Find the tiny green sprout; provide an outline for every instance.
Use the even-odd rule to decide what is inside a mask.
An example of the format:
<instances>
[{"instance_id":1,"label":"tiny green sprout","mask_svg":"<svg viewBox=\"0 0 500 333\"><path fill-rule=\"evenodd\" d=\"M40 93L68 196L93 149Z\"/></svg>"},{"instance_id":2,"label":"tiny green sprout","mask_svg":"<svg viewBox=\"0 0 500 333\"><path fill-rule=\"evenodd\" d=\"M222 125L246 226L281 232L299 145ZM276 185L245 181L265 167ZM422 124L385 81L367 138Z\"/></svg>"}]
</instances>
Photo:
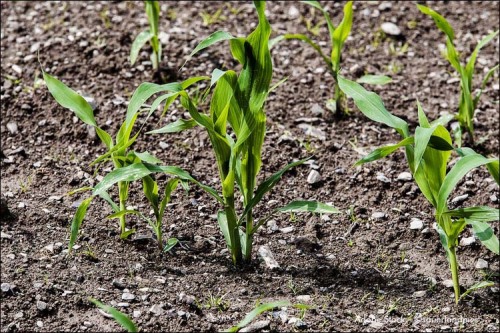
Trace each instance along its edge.
<instances>
[{"instance_id":1,"label":"tiny green sprout","mask_svg":"<svg viewBox=\"0 0 500 333\"><path fill-rule=\"evenodd\" d=\"M454 45L455 33L449 22L441 15L437 12L425 6L416 4L419 10L433 19L439 29L446 34L446 48L445 55L450 64L457 72L460 78L460 98L457 117L460 125L455 136L458 147L461 147L461 131L467 131L470 141L474 145L474 118L476 109L477 109L479 100L489 80L495 71L499 68L498 64L489 70L484 77L480 87L474 96L473 81L473 76L477 57L480 50L491 41L498 36L499 29L489 34L478 43L465 66L461 63L459 55Z\"/></svg>"},{"instance_id":2,"label":"tiny green sprout","mask_svg":"<svg viewBox=\"0 0 500 333\"><path fill-rule=\"evenodd\" d=\"M212 14L209 13L204 11L198 14L202 17L204 27L205 26L209 26L222 21L224 21L228 18L224 15L222 15L222 8L220 8Z\"/></svg>"},{"instance_id":3,"label":"tiny green sprout","mask_svg":"<svg viewBox=\"0 0 500 333\"><path fill-rule=\"evenodd\" d=\"M319 45L304 34L292 34L288 33L277 37L273 39L268 43L270 48L282 40L289 40L294 39L302 41L311 46L321 57L327 66L335 81L333 98L328 100L326 104L327 108L335 114L347 114L348 110L345 96L338 86L338 77L341 67L341 53L345 43L351 31L353 20L353 1L348 1L345 5L343 11L344 15L342 20L337 27L334 26L332 20L328 11L324 9L318 1L301 1L320 11L323 15L329 31L331 50L329 57L325 54ZM389 77L382 75L367 75L367 77L361 77L360 80L365 80L365 83L382 85L393 81ZM319 26L311 27L310 21L305 20L307 28L314 36Z\"/></svg>"},{"instance_id":4,"label":"tiny green sprout","mask_svg":"<svg viewBox=\"0 0 500 333\"><path fill-rule=\"evenodd\" d=\"M146 43L149 42L152 48L151 60L154 70L158 71L161 62L162 46L159 37L159 27L160 5L158 1L154 0L145 0L145 7L150 28L138 34L133 42L130 54L130 61L132 66L136 62L139 52Z\"/></svg>"},{"instance_id":5,"label":"tiny green sprout","mask_svg":"<svg viewBox=\"0 0 500 333\"><path fill-rule=\"evenodd\" d=\"M238 323L238 324L227 329L225 332L237 332L241 329L249 324L258 316L266 311L270 311L276 308L291 306L292 304L288 301L276 301L278 302L267 303L258 305L250 312L245 316L243 320Z\"/></svg>"},{"instance_id":6,"label":"tiny green sprout","mask_svg":"<svg viewBox=\"0 0 500 333\"><path fill-rule=\"evenodd\" d=\"M409 168L415 180L423 195L434 208L438 234L450 265L454 287L456 303L460 300L459 272L456 251L459 235L467 225L472 226L477 238L482 242L484 246L493 252L499 255L499 241L488 222L499 220L499 210L485 206L469 207L453 209L448 209L448 198L463 177L470 171L481 166L486 166L494 180L499 184L499 158L487 158L468 148L453 148L451 136L445 126L450 120L450 116L444 116L430 123L417 100L419 126L416 127L414 134L410 133L408 123L402 119L388 112L379 96L364 89L361 85L339 76L339 85L346 95L351 98L363 114L372 120L393 128L403 138L399 143L379 148L370 153L355 164L360 165L380 159L404 147ZM459 156L458 161L450 167L449 162L453 151Z\"/></svg>"},{"instance_id":7,"label":"tiny green sprout","mask_svg":"<svg viewBox=\"0 0 500 333\"><path fill-rule=\"evenodd\" d=\"M166 98L159 97L153 104L157 107L166 99L165 111L175 98L180 97L181 104L189 113L190 119L181 119L148 133L154 134L178 132L199 126L207 131L217 163L222 191L222 195L213 195L224 208L217 213L217 220L235 266L251 260L254 233L277 213L303 212L334 213L338 212L334 207L315 201L294 201L283 207L272 210L260 220L255 219L253 211L254 207L261 202L265 194L271 191L286 171L308 161L304 159L289 164L258 185L256 180L262 165L262 149L266 132L266 122L265 103L271 90L272 68L272 60L268 45L271 28L265 14L265 1L255 1L254 5L257 10L258 22L255 29L246 37L234 37L228 32L218 31L201 41L191 53L188 59L200 51L220 41L229 41L229 47L234 58L243 65L239 74L232 70L224 71L217 69L213 71L210 84L205 93L214 85L208 113L203 113L196 107L187 91L182 90ZM241 213L237 209L237 189L243 198L243 205Z\"/></svg>"}]
</instances>

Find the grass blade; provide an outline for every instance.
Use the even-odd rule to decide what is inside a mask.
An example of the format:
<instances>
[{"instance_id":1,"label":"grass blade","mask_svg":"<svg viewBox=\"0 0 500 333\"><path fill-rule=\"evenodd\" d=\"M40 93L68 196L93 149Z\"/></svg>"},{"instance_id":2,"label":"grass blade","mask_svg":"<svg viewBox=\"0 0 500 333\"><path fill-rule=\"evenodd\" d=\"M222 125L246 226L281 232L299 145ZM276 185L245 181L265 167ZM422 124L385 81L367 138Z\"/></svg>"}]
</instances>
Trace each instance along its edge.
<instances>
[{"instance_id":1,"label":"grass blade","mask_svg":"<svg viewBox=\"0 0 500 333\"><path fill-rule=\"evenodd\" d=\"M473 207L461 208L445 212L443 215L448 215L453 217L457 217L464 218L475 221L486 222L496 221L500 219L500 210L486 206L479 206Z\"/></svg>"},{"instance_id":2,"label":"grass blade","mask_svg":"<svg viewBox=\"0 0 500 333\"><path fill-rule=\"evenodd\" d=\"M130 58L130 62L133 66L138 56L139 52L146 43L151 39L153 35L151 34L150 30L146 30L138 34L131 47Z\"/></svg>"},{"instance_id":3,"label":"grass blade","mask_svg":"<svg viewBox=\"0 0 500 333\"><path fill-rule=\"evenodd\" d=\"M279 301L275 302L262 304L254 309L245 316L245 318L236 325L226 330L226 332L238 332L238 330L246 326L256 317L264 312L271 310L275 308L280 307L290 306L292 304L288 301Z\"/></svg>"},{"instance_id":4,"label":"grass blade","mask_svg":"<svg viewBox=\"0 0 500 333\"><path fill-rule=\"evenodd\" d=\"M95 299L91 298L89 298L89 300L104 311L110 314L118 324L120 324L123 328L129 332L138 332L137 328L133 322L128 316L114 308L110 306L106 305Z\"/></svg>"},{"instance_id":5,"label":"grass blade","mask_svg":"<svg viewBox=\"0 0 500 333\"><path fill-rule=\"evenodd\" d=\"M358 83L363 84L380 85L384 85L392 82L392 78L384 75L365 75L355 81Z\"/></svg>"},{"instance_id":6,"label":"grass blade","mask_svg":"<svg viewBox=\"0 0 500 333\"><path fill-rule=\"evenodd\" d=\"M447 20L437 12L425 6L417 4L418 9L423 13L432 17L435 22L435 23L440 30L441 30L447 35L450 40L454 40L454 33L453 29Z\"/></svg>"},{"instance_id":7,"label":"grass blade","mask_svg":"<svg viewBox=\"0 0 500 333\"><path fill-rule=\"evenodd\" d=\"M282 212L305 212L322 213L326 214L337 213L341 213L338 209L332 206L316 201L293 201L286 205L276 210Z\"/></svg>"},{"instance_id":8,"label":"grass blade","mask_svg":"<svg viewBox=\"0 0 500 333\"><path fill-rule=\"evenodd\" d=\"M464 298L466 296L470 293L474 291L482 288L486 288L492 286L494 286L495 283L490 281L482 281L480 282L475 284L465 291L460 297L460 299Z\"/></svg>"},{"instance_id":9,"label":"grass blade","mask_svg":"<svg viewBox=\"0 0 500 333\"><path fill-rule=\"evenodd\" d=\"M390 145L376 149L355 163L355 166L357 166L380 159L390 154L395 151L399 148L403 146L409 145L414 143L414 138L412 137L407 137L407 138L394 145Z\"/></svg>"},{"instance_id":10,"label":"grass blade","mask_svg":"<svg viewBox=\"0 0 500 333\"><path fill-rule=\"evenodd\" d=\"M78 236L78 233L82 222L85 217L87 210L90 204L94 197L92 196L82 201L77 210L73 218L70 229L70 239L69 244L68 251L70 254L75 243Z\"/></svg>"}]
</instances>

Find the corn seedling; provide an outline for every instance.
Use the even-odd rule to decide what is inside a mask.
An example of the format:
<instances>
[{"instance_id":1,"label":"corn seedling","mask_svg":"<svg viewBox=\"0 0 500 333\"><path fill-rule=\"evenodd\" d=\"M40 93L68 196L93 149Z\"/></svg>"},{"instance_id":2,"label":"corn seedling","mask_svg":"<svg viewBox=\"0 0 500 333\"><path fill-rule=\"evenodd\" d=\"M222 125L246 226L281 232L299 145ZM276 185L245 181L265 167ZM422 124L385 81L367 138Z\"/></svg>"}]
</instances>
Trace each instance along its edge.
<instances>
[{"instance_id":1,"label":"corn seedling","mask_svg":"<svg viewBox=\"0 0 500 333\"><path fill-rule=\"evenodd\" d=\"M478 239L490 250L497 254L499 253L499 242L488 222L499 220L499 210L485 206L459 208L450 210L447 203L449 196L460 181L468 172L480 166L485 165L496 182L499 183L499 158L487 158L475 152L469 148L454 148L452 144L451 135L443 125L450 121L450 117L442 117L430 124L419 102L417 100L419 125L412 136L407 123L402 119L393 115L386 110L380 97L374 93L366 90L359 84L339 76L339 83L340 87L348 97L352 98L359 109L369 118L393 128L402 136L403 140L396 144L378 148L357 162L358 165L377 160L390 154L401 147L405 148L407 161L411 172L422 193L435 209L435 216L438 232L449 262L453 280L456 303L460 298L459 276L456 249L458 242L458 237L467 225L471 225ZM458 160L447 173L448 163L453 150L460 156Z\"/></svg>"},{"instance_id":2,"label":"corn seedling","mask_svg":"<svg viewBox=\"0 0 500 333\"><path fill-rule=\"evenodd\" d=\"M151 175L148 175L142 178L144 193L149 202L154 214L155 219L153 220L136 210L122 210L107 217L110 218L119 218L124 215L129 214L137 215L140 217L150 225L156 237L158 247L160 251L168 252L179 242L176 238L169 238L164 246L163 240L163 217L165 213L166 207L170 200L172 192L176 189L180 179L171 179L167 182L162 200L160 201L157 182L153 179Z\"/></svg>"},{"instance_id":3,"label":"corn seedling","mask_svg":"<svg viewBox=\"0 0 500 333\"><path fill-rule=\"evenodd\" d=\"M60 105L73 111L78 118L88 125L94 127L98 136L107 148L107 152L100 156L92 162L90 166L109 161L113 163L114 169L94 188L85 188L93 191L92 196L82 201L73 218L71 225L69 248L70 253L77 238L80 227L89 206L94 197L98 196L109 203L114 213L119 214L120 238L125 239L136 230L127 230L125 214L119 212L125 211L129 193L130 182L143 178L154 172L163 172L177 176L181 179L196 181L185 171L176 167L158 166L161 161L146 151L141 153L129 150L131 146L136 140L142 128L153 111L150 111L141 127L135 135L131 136L133 128L143 103L142 96L145 91L154 93L149 84L142 84L135 92L128 106L127 115L116 136L115 140L105 131L98 126L93 114L93 110L87 101L73 90L57 79L48 74L43 72L44 79L51 94ZM195 82L203 79L203 77L197 77L181 83L173 83L161 86L172 91L185 89ZM118 187L119 205L114 202L107 191L115 183Z\"/></svg>"},{"instance_id":4,"label":"corn seedling","mask_svg":"<svg viewBox=\"0 0 500 333\"><path fill-rule=\"evenodd\" d=\"M457 119L460 125L454 139L460 147L461 145L461 133L463 130L467 131L471 143L474 143L474 117L478 104L479 100L486 85L496 69L498 69L499 65L494 66L486 74L477 93L473 95L473 77L475 64L478 54L481 49L498 35L498 30L489 34L478 43L465 66L460 61L459 55L454 45L454 40L455 34L453 28L446 19L437 12L423 5L417 5L418 9L425 14L432 17L438 28L446 34L446 57L450 64L458 73L460 77L460 86L461 90Z\"/></svg>"},{"instance_id":5,"label":"corn seedling","mask_svg":"<svg viewBox=\"0 0 500 333\"><path fill-rule=\"evenodd\" d=\"M208 133L217 162L222 190L222 196L216 196L225 209L218 212L218 223L230 251L233 263L238 266L243 261L249 261L251 257L254 233L277 212L302 212L333 213L338 211L332 207L315 201L294 201L284 207L276 209L269 215L258 221L254 220L253 209L276 184L285 172L291 168L304 163L306 159L289 164L256 187L256 182L262 163L261 156L266 130L266 117L264 106L269 92L272 73L272 62L268 44L271 28L264 13L265 2L253 2L258 12L259 22L254 31L247 37L235 38L230 33L219 31L214 33L200 43L189 56L191 57L199 51L218 42L229 40L232 56L244 66L239 75L233 70L223 71L216 69L212 75L211 86L216 85L211 99L209 116L201 112L194 104L186 91L179 92L182 106L189 112L191 119L177 121L150 133L166 133L177 132L197 126L203 127ZM235 206L235 182L243 198L243 211L239 217ZM167 98L160 96L152 103L157 107L161 101ZM173 102L169 98L164 109ZM229 126L233 133L227 132Z\"/></svg>"},{"instance_id":6,"label":"corn seedling","mask_svg":"<svg viewBox=\"0 0 500 333\"><path fill-rule=\"evenodd\" d=\"M286 34L278 36L270 41L270 47L282 40L287 40L296 39L304 42L311 46L321 57L326 64L335 81L334 92L333 99L329 99L326 104L328 109L334 113L348 113L345 97L338 85L338 77L341 66L341 54L344 44L348 37L351 31L353 19L352 0L346 3L343 10L344 14L343 18L339 25L335 28L328 11L323 8L318 1L301 1L321 11L327 24L330 37L331 51L329 57L324 53L320 46L304 34ZM382 85L391 82L391 78L381 75L368 75L359 79L365 83Z\"/></svg>"},{"instance_id":7,"label":"corn seedling","mask_svg":"<svg viewBox=\"0 0 500 333\"><path fill-rule=\"evenodd\" d=\"M161 62L162 47L158 36L159 34L159 26L160 6L158 1L145 0L145 7L150 28L138 34L133 42L130 54L130 61L132 66L137 59L139 52L146 43L149 42L152 48L151 60L154 70L159 70L159 66Z\"/></svg>"},{"instance_id":8,"label":"corn seedling","mask_svg":"<svg viewBox=\"0 0 500 333\"><path fill-rule=\"evenodd\" d=\"M89 301L93 303L105 312L112 316L113 319L127 331L130 332L138 332L138 330L134 322L126 315L113 307L106 305L95 299L89 297Z\"/></svg>"}]
</instances>

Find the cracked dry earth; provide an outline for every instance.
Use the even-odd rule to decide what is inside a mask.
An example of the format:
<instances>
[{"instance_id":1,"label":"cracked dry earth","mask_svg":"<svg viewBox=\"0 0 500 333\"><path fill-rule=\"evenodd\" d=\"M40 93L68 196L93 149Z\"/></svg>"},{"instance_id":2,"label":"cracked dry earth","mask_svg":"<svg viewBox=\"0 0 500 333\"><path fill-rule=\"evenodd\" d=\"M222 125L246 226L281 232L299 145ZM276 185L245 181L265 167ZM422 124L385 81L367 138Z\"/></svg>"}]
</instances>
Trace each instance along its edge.
<instances>
[{"instance_id":1,"label":"cracked dry earth","mask_svg":"<svg viewBox=\"0 0 500 333\"><path fill-rule=\"evenodd\" d=\"M499 331L498 257L481 246L468 228L463 234L458 252L462 288L488 278L496 285L470 294L458 306L454 304L447 261L433 226L433 211L409 176L402 151L363 167L353 167L354 162L375 147L398 141L397 133L366 118L351 104L351 114L338 119L331 116L324 103L331 97L333 80L319 57L307 45L294 41L281 42L273 48L274 83L287 76L288 80L271 94L267 103L268 131L264 146L262 180L292 160L313 155L311 162L286 173L281 181L257 208L256 215L295 199L321 200L336 205L342 214L317 216L309 214L279 215L256 234L253 264L235 270L214 216L219 208L213 200L194 185L188 193L176 190L165 218L165 233L180 240L184 246L162 255L147 236L120 241L115 222L106 218L112 210L98 199L91 205L72 257L66 254L69 226L76 207L87 194L66 195L75 188L95 185L110 169L100 169L96 175L89 162L104 151L96 135L53 100L42 81L37 54L44 69L95 102L97 122L114 134L123 120L129 97L142 81L155 81L148 58L149 48L143 49L135 66L129 66L128 55L134 37L148 26L142 2L1 2L1 195L11 213L1 211L1 331L121 331L121 327L101 313L87 299L92 296L127 313L142 331L221 331L237 323L260 302L283 300L311 305L305 312L289 307L263 313L247 331ZM416 99L420 100L430 119L457 109L459 90L457 75L441 55L445 40L432 21L417 10L415 2L354 2L354 26L343 53L343 74L353 80L366 73L390 75L394 82L371 88L381 95L387 109L416 127L417 122ZM214 68L232 68L236 65L223 45L207 49L178 70L194 46L213 31L224 30L243 37L255 26L256 16L251 2L163 2L160 26L166 80L177 81L196 75L209 75ZM198 128L178 134L144 136L134 145L137 151L147 150L168 165L179 165L203 182L218 189L216 168L207 135ZM457 51L469 55L480 38L499 27L499 2L425 2L448 19L456 31ZM499 156L499 79L497 70L484 92L476 116L477 152ZM274 36L287 32L308 33L305 22L320 23L321 15L301 2L270 2L266 5ZM498 206L498 187L484 168L471 171L453 194L454 204ZM498 38L480 51L474 84L499 61ZM156 114L144 128L148 131L185 116L179 105L174 105L163 120ZM269 271L256 253L260 246L267 246L281 267ZM144 210L147 206L138 184L132 185L130 205ZM339 23L343 3L322 2ZM396 37L385 34L380 27L383 22L393 22L401 31ZM143 236L151 233L146 224L131 217L128 222ZM329 36L323 23L314 39L326 48ZM220 8L220 17L206 26L200 14L215 15ZM306 182L313 169L317 171L315 184ZM499 224L492 225L498 235ZM164 184L166 176L157 177Z\"/></svg>"}]
</instances>

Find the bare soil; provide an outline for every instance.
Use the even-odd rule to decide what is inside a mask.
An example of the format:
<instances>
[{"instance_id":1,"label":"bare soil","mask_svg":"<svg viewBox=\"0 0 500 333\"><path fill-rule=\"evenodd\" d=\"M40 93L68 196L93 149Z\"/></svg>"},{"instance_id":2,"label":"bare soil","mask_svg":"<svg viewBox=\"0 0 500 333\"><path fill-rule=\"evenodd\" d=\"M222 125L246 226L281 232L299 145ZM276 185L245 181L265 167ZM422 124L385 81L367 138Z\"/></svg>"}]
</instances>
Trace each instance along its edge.
<instances>
[{"instance_id":1,"label":"bare soil","mask_svg":"<svg viewBox=\"0 0 500 333\"><path fill-rule=\"evenodd\" d=\"M499 258L477 243L459 247L461 283L464 289L485 278L495 282L495 287L474 292L455 306L452 289L442 283L452 277L434 225L432 209L413 182L397 180L399 174L408 170L402 151L375 163L353 168L354 163L373 148L398 141L397 133L366 118L351 104L351 114L336 119L327 111L317 112L333 94L333 81L321 59L308 46L297 41L283 41L273 48L274 81L289 77L270 97L267 105L268 125L261 180L293 160L313 155L313 165L303 165L287 173L257 209L257 214L299 198L333 203L343 214L319 217L308 214L275 216L276 227L264 226L256 236L253 264L234 269L214 216L220 207L199 188L175 192L166 217L165 232L183 243L170 253L160 254L151 239L120 240L116 221L106 219L112 209L98 199L91 205L73 255L66 255L69 225L78 203L89 194L66 195L76 188L95 185L110 169L100 169L97 174L88 164L105 151L94 133L54 101L41 80L40 66L76 90L95 99L97 120L106 130L115 134L124 118L128 99L141 82L157 80L148 61L149 47L142 52L135 67L127 61L133 38L148 26L142 2L1 2L1 194L11 214L1 211L1 281L13 287L1 294L1 331L120 331L122 327L102 315L87 299L92 296L130 315L142 331L221 331L239 322L259 302L286 300L311 304L305 314L294 308L262 314L257 320L267 320L264 331L499 331ZM370 88L380 94L388 110L417 126L416 99L422 103L430 119L457 109L459 88L455 73L441 54L445 39L432 20L420 13L413 2L369 2L356 2L354 25L343 54L343 74L354 80L365 73L390 75L393 83ZM164 34L163 78L179 81L195 75L209 75L214 68L234 68L229 49L221 44L191 59L181 71L177 71L196 44L215 30L225 30L240 36L248 34L257 22L251 2L180 2L162 2L161 30ZM168 164L180 166L205 183L220 190L215 163L208 138L200 128L174 135L143 135L134 150L147 150ZM427 2L449 20L455 29L459 52L469 56L479 39L499 27L499 2ZM476 117L477 152L499 156L499 80L497 71L485 90ZM287 32L308 33L304 18L318 24L323 16L300 2L272 2L266 7L274 36ZM498 205L499 189L484 168L470 172L451 197L467 194L464 205ZM499 61L498 38L480 51L474 83L478 87L485 72ZM149 131L185 115L176 104L163 120L156 114L144 128ZM268 245L282 268L270 271L257 255L258 247ZM138 184L132 185L130 205L149 211ZM403 31L399 37L386 36L379 28L382 22L394 22ZM145 223L131 217L128 224L144 236L151 233ZM307 135L298 124L308 123L324 134L324 139ZM217 22L204 26L200 13L214 14L220 8L221 16ZM306 180L312 167L318 168L323 181L310 186ZM325 3L338 24L343 3ZM327 49L328 33L324 24L315 38ZM412 217L423 220L425 231L409 229ZM474 268L479 258L489 262L487 270ZM131 301L121 300L125 289L136 297ZM372 213L385 213L384 218L374 218ZM461 237L471 237L472 231L467 229ZM390 182L379 181L381 172ZM285 227L293 227L293 232L283 233ZM302 318L297 324L285 319ZM493 226L498 235L498 221Z\"/></svg>"}]
</instances>

